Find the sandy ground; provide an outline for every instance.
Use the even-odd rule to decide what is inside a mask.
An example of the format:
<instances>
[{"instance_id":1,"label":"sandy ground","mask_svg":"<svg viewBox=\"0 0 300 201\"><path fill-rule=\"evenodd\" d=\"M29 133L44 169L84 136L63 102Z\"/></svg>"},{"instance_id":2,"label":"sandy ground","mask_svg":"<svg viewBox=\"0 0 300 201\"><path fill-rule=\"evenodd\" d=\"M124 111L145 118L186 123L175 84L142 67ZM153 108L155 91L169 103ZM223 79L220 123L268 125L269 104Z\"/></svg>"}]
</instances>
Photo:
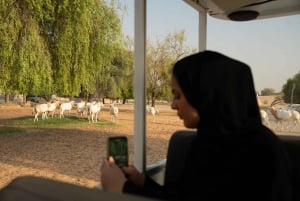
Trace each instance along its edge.
<instances>
[{"instance_id":1,"label":"sandy ground","mask_svg":"<svg viewBox=\"0 0 300 201\"><path fill-rule=\"evenodd\" d=\"M8 183L16 177L26 175L35 175L88 187L93 187L99 185L100 169L101 160L106 156L106 141L108 136L119 135L126 135L129 140L129 146L130 160L133 161L133 131L134 126L133 121L134 117L132 105L118 105L120 109L119 118L115 124L105 125L98 123L89 123L86 117L83 125L76 124L72 126L68 125L55 127L51 126L29 126L11 125L10 121L20 117L25 117L33 120L32 107L22 107L14 105L8 106L0 103L0 130L6 127L12 127L24 129L25 133L11 134L0 132L0 188L4 187ZM158 105L160 112L154 122L152 116L147 115L147 165L151 164L165 158L169 139L171 135L175 130L184 129L182 122L177 116L175 111L171 110L168 105ZM102 110L100 114L100 122L111 122L107 105ZM287 134L299 135L300 125L298 125L295 131ZM75 116L75 110L71 115ZM53 118L59 118L58 116Z\"/></svg>"},{"instance_id":2,"label":"sandy ground","mask_svg":"<svg viewBox=\"0 0 300 201\"><path fill-rule=\"evenodd\" d=\"M57 127L33 126L12 126L18 128L25 129L26 132L21 134L4 134L0 132L0 189L16 177L26 175L31 175L40 176L88 187L93 187L99 185L100 169L101 160L106 156L106 141L108 136L117 135L126 135L129 140L129 146L130 160L133 161L133 132L134 128L133 119L133 105L118 105L120 109L119 117L116 123L110 126L102 126L96 123L89 123L86 117L87 123L83 125L61 126ZM175 130L184 129L182 122L177 116L175 111L171 110L169 106L165 105L158 105L160 112L154 122L152 116L147 115L147 164L151 164L165 158L169 139L171 135ZM0 104L0 129L7 127L13 127L8 123L12 120L19 117L25 117L33 119L32 111L32 107L24 107ZM100 121L110 121L108 106L105 106L100 113ZM75 110L71 115L75 116ZM53 118L59 118L58 116Z\"/></svg>"}]
</instances>

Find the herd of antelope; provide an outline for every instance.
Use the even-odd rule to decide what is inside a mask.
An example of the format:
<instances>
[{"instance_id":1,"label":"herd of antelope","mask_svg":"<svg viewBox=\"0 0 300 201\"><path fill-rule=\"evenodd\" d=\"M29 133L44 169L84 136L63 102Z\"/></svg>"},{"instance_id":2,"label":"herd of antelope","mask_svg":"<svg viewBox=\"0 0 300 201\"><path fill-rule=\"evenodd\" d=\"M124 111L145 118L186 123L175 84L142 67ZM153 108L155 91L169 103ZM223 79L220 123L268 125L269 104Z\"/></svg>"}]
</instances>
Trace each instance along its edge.
<instances>
[{"instance_id":1,"label":"herd of antelope","mask_svg":"<svg viewBox=\"0 0 300 201\"><path fill-rule=\"evenodd\" d=\"M300 122L300 115L298 111L294 108L290 107L278 108L272 106L268 109L264 109L266 110L261 109L260 112L262 118L262 122L267 126L272 129L276 131L285 131L290 132L294 131ZM270 120L272 119L274 123L273 122L272 126Z\"/></svg>"},{"instance_id":2,"label":"herd of antelope","mask_svg":"<svg viewBox=\"0 0 300 201\"><path fill-rule=\"evenodd\" d=\"M86 116L90 123L91 122L98 122L99 118L99 113L104 105L101 101L87 102L83 101L76 103L73 101L65 102L53 101L55 102L36 104L33 108L34 122L38 121L38 118L40 115L43 120L48 119L49 115L53 118L56 112L56 110L59 110L59 117L60 119L65 117L65 114L69 116L72 109L75 108L77 118ZM110 108L109 110L111 117L111 119L114 123L117 120L119 111L117 107L113 104L110 104Z\"/></svg>"}]
</instances>

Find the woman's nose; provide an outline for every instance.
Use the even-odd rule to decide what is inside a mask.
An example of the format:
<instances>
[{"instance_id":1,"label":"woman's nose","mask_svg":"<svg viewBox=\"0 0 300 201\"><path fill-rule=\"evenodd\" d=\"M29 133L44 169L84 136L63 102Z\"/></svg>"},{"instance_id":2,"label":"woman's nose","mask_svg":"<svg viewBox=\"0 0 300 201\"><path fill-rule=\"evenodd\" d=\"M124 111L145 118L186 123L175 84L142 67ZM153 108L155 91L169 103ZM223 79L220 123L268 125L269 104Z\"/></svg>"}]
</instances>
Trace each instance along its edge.
<instances>
[{"instance_id":1,"label":"woman's nose","mask_svg":"<svg viewBox=\"0 0 300 201\"><path fill-rule=\"evenodd\" d=\"M177 110L175 109L177 109L177 106L176 101L173 100L171 104L171 109Z\"/></svg>"}]
</instances>

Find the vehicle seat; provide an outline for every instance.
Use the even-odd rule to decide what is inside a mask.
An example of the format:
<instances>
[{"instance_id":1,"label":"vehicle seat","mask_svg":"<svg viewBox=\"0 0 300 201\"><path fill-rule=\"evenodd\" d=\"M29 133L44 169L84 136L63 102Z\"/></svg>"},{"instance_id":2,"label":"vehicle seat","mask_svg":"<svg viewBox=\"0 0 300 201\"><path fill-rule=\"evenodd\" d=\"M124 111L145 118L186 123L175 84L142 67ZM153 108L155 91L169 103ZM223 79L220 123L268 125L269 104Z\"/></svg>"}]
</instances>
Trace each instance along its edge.
<instances>
[{"instance_id":1,"label":"vehicle seat","mask_svg":"<svg viewBox=\"0 0 300 201\"><path fill-rule=\"evenodd\" d=\"M190 130L179 130L174 133L170 139L165 168L165 172L164 183L167 188L171 191L170 189L176 189L177 182L179 179L180 175L183 170L184 162L190 144L195 137L197 132ZM290 158L292 169L292 177L293 187L295 191L295 201L300 201L300 136L295 136L279 135L279 137L287 151Z\"/></svg>"},{"instance_id":2,"label":"vehicle seat","mask_svg":"<svg viewBox=\"0 0 300 201\"><path fill-rule=\"evenodd\" d=\"M292 179L295 196L295 201L300 201L300 136L294 136L282 135L280 136L279 136L285 147L289 155L292 168Z\"/></svg>"},{"instance_id":3,"label":"vehicle seat","mask_svg":"<svg viewBox=\"0 0 300 201\"><path fill-rule=\"evenodd\" d=\"M21 176L23 177L18 177L1 190L0 188L0 201L158 201L160 200L148 198L143 196L138 196L130 194L123 194L104 191L94 188L89 188L68 183L41 177L29 176Z\"/></svg>"}]
</instances>

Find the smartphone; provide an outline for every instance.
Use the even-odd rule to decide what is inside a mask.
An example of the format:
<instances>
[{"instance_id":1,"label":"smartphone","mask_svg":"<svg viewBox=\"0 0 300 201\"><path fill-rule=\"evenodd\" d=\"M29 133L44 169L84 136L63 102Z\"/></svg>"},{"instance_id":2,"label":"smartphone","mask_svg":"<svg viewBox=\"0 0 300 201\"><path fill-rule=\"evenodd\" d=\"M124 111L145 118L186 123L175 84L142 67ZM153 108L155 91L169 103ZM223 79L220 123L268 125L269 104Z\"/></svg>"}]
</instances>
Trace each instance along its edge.
<instances>
[{"instance_id":1,"label":"smartphone","mask_svg":"<svg viewBox=\"0 0 300 201\"><path fill-rule=\"evenodd\" d=\"M111 156L114 158L116 164L120 167L128 166L128 141L126 136L115 136L113 137L109 137L108 140L108 148L107 155L108 157Z\"/></svg>"}]
</instances>

